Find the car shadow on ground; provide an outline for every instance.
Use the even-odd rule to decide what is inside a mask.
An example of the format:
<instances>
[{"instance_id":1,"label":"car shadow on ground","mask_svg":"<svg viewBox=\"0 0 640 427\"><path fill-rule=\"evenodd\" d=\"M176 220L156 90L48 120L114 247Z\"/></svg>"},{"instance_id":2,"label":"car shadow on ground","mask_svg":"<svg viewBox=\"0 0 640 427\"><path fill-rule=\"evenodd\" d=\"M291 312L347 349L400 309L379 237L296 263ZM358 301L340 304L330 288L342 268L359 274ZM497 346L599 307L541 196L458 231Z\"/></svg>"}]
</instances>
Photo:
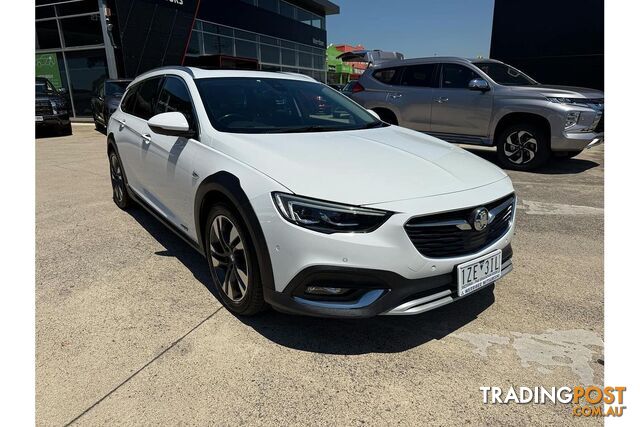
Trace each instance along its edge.
<instances>
[{"instance_id":1,"label":"car shadow on ground","mask_svg":"<svg viewBox=\"0 0 640 427\"><path fill-rule=\"evenodd\" d=\"M565 159L554 157L552 157L548 163L533 171L532 173L553 175L572 174L581 173L598 166L600 164L590 160L573 158L574 159ZM484 149L476 149L464 146L464 149L502 168L499 163L496 151L491 151Z\"/></svg>"},{"instance_id":2,"label":"car shadow on ground","mask_svg":"<svg viewBox=\"0 0 640 427\"><path fill-rule=\"evenodd\" d=\"M68 136L70 135L60 133L59 129L53 128L46 128L46 127L40 129L36 128L35 133L35 139L49 138L56 137Z\"/></svg>"},{"instance_id":3,"label":"car shadow on ground","mask_svg":"<svg viewBox=\"0 0 640 427\"><path fill-rule=\"evenodd\" d=\"M271 309L256 316L246 317L236 316L237 320L243 323L274 343L296 350L329 354L354 355L372 353L393 353L405 351L433 340L438 340L452 333L472 321L494 303L493 285L484 289L459 301L423 314L411 316L383 316L367 319L329 319L283 314ZM134 207L127 212L166 249L155 253L159 256L169 256L174 257L190 270L195 278L216 298L220 301L217 291L213 285L206 260L194 249L169 230L150 214L140 207Z\"/></svg>"}]
</instances>

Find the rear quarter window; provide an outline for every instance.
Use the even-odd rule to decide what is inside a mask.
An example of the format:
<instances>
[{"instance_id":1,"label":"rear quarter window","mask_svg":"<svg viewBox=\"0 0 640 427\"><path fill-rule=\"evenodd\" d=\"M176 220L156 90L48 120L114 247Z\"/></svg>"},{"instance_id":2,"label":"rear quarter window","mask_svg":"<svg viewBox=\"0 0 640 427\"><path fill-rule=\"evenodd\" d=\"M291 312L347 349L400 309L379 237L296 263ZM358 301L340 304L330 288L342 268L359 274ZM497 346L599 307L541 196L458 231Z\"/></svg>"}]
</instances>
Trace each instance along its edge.
<instances>
[{"instance_id":1,"label":"rear quarter window","mask_svg":"<svg viewBox=\"0 0 640 427\"><path fill-rule=\"evenodd\" d=\"M396 84L401 73L401 68L387 68L383 69L377 70L373 72L373 78L383 83L388 84Z\"/></svg>"}]
</instances>

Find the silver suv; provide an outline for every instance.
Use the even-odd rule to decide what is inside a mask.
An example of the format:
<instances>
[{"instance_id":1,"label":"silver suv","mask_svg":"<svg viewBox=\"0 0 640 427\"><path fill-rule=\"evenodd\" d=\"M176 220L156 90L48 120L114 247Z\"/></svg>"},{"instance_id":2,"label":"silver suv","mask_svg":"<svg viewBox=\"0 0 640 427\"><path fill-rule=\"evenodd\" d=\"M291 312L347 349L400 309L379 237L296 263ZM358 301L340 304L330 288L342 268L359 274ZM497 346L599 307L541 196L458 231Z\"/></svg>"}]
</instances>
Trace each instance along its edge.
<instances>
[{"instance_id":1,"label":"silver suv","mask_svg":"<svg viewBox=\"0 0 640 427\"><path fill-rule=\"evenodd\" d=\"M518 170L532 170L545 163L553 155L568 158L573 157L583 150L604 142L604 92L595 89L542 85L515 68L501 62L487 59L471 60L453 57L435 57L389 61L369 67L347 94L363 106L376 112L384 121L424 132L450 142L488 146L497 146L498 157L503 167Z\"/></svg>"}]
</instances>

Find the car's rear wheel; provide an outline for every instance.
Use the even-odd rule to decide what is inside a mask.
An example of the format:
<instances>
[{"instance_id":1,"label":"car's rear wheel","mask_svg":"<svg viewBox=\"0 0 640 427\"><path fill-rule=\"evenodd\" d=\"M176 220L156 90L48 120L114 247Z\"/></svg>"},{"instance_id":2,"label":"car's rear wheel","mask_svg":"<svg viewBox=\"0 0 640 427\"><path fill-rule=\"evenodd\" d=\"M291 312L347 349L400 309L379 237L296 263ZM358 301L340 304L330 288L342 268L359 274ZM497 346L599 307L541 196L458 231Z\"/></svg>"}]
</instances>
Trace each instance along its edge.
<instances>
[{"instance_id":1,"label":"car's rear wheel","mask_svg":"<svg viewBox=\"0 0 640 427\"><path fill-rule=\"evenodd\" d=\"M524 171L533 170L539 167L548 161L551 153L549 146L549 139L547 133L540 127L533 124L523 123L510 126L503 130L498 137L497 145L499 161L504 168Z\"/></svg>"},{"instance_id":2,"label":"car's rear wheel","mask_svg":"<svg viewBox=\"0 0 640 427\"><path fill-rule=\"evenodd\" d=\"M240 315L253 315L263 310L266 306L264 299L257 258L256 250L246 226L239 215L231 208L225 204L215 204L209 213L207 222L206 245L206 252L209 265L214 284L224 305L233 312Z\"/></svg>"},{"instance_id":3,"label":"car's rear wheel","mask_svg":"<svg viewBox=\"0 0 640 427\"><path fill-rule=\"evenodd\" d=\"M112 185L113 199L117 206L124 210L131 206L132 202L127 192L124 172L118 155L115 150L111 150L109 153L110 173Z\"/></svg>"}]
</instances>

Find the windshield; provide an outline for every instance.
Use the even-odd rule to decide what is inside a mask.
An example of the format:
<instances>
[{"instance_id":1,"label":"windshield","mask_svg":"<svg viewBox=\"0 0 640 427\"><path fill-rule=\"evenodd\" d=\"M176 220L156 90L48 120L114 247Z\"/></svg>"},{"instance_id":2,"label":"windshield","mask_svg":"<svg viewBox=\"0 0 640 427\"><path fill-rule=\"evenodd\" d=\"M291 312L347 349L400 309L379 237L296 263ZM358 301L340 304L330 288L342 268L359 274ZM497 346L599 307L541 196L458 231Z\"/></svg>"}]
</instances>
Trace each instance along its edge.
<instances>
[{"instance_id":1,"label":"windshield","mask_svg":"<svg viewBox=\"0 0 640 427\"><path fill-rule=\"evenodd\" d=\"M501 63L481 62L473 63L497 83L502 85L517 86L522 86L537 85L537 82L518 70L510 66Z\"/></svg>"},{"instance_id":2,"label":"windshield","mask_svg":"<svg viewBox=\"0 0 640 427\"><path fill-rule=\"evenodd\" d=\"M130 82L128 81L121 81L115 82L111 81L107 81L105 84L105 96L121 96L125 91Z\"/></svg>"},{"instance_id":3,"label":"windshield","mask_svg":"<svg viewBox=\"0 0 640 427\"><path fill-rule=\"evenodd\" d=\"M195 80L209 118L215 128L225 132L248 133L322 132L327 131L352 130L386 126L357 104L325 85L315 82L270 78L231 77L233 78L211 78Z\"/></svg>"},{"instance_id":4,"label":"windshield","mask_svg":"<svg viewBox=\"0 0 640 427\"><path fill-rule=\"evenodd\" d=\"M36 95L46 95L50 94L55 93L54 89L48 81L44 80L36 80L35 83L35 89Z\"/></svg>"}]
</instances>

